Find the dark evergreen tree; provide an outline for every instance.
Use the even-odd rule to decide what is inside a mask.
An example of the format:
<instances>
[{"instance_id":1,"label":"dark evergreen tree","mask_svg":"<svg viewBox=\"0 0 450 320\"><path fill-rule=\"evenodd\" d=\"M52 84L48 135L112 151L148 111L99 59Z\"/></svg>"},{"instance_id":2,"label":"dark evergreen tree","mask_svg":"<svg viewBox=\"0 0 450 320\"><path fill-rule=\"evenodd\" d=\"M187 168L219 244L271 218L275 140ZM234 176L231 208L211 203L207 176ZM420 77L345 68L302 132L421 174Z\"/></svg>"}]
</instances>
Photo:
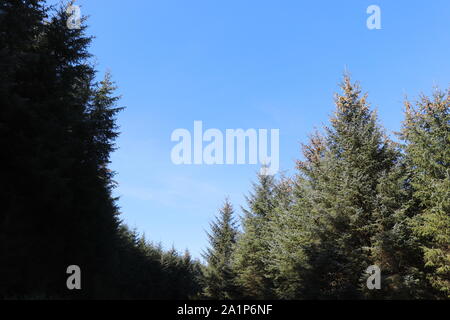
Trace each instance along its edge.
<instances>
[{"instance_id":1,"label":"dark evergreen tree","mask_svg":"<svg viewBox=\"0 0 450 320\"><path fill-rule=\"evenodd\" d=\"M108 168L115 141L118 134L115 118L120 109L115 106L119 99L114 94L115 89L108 73L101 83L95 83L96 72L90 60L89 47L91 40L86 34L86 24L82 24L80 29L68 29L67 24L68 17L63 7L54 11L45 6L42 0L1 0L0 5L0 71L2 75L0 82L0 138L2 149L10 151L2 170L3 182L0 190L6 197L0 215L0 297L26 298L30 297L47 298L186 298L197 295L200 272L199 264L187 255L183 257L176 252L166 253L129 231L118 219L119 210L112 194L114 173ZM78 265L82 272L82 290L69 291L66 286L66 270L69 265Z\"/></svg>"},{"instance_id":2,"label":"dark evergreen tree","mask_svg":"<svg viewBox=\"0 0 450 320\"><path fill-rule=\"evenodd\" d=\"M207 264L204 269L204 296L211 299L228 300L238 297L238 291L236 283L236 277L232 265L232 254L236 243L237 233L236 223L233 216L234 212L231 204L227 198L224 204L215 220L210 225L210 232L207 234L210 246L204 254L204 258Z\"/></svg>"},{"instance_id":3,"label":"dark evergreen tree","mask_svg":"<svg viewBox=\"0 0 450 320\"><path fill-rule=\"evenodd\" d=\"M300 198L298 194L299 189L294 180L282 176L275 187L275 200L276 206L274 210L275 213L269 222L269 229L270 231L268 271L274 286L274 292L277 298L282 299L297 299L301 297L301 290L303 281L302 277L306 274L303 269L306 267L307 257L303 250L305 244L309 243L309 238L305 232L306 228L310 224L306 222L297 210L300 206L300 201L295 201Z\"/></svg>"},{"instance_id":4,"label":"dark evergreen tree","mask_svg":"<svg viewBox=\"0 0 450 320\"><path fill-rule=\"evenodd\" d=\"M25 211L29 210L35 187L32 182L37 181L37 175L34 169L38 164L35 155L38 151L36 133L40 131L39 126L35 121L35 108L30 107L30 96L27 91L33 87L33 76L31 68L39 61L35 44L35 39L43 30L42 20L46 13L41 1L0 1L0 140L1 146L10 156L4 157L1 172L3 177L0 189L4 199L2 209L0 213L0 296L11 295L18 295L25 291L25 279L20 282L15 281L27 275L28 262L23 254L25 246L31 246L27 242L28 238L19 236L28 233L33 226L24 218ZM14 264L17 259L21 265Z\"/></svg>"},{"instance_id":5,"label":"dark evergreen tree","mask_svg":"<svg viewBox=\"0 0 450 320\"><path fill-rule=\"evenodd\" d=\"M403 157L399 153L398 160L393 169L383 175L378 186L377 206L374 212L376 231L372 239L371 259L375 265L379 266L382 272L382 283L381 290L365 290L365 298L390 299L407 299L430 298L429 289L425 281L420 248L420 240L412 231L410 224L417 210L412 197L412 189L410 183L410 176Z\"/></svg>"},{"instance_id":6,"label":"dark evergreen tree","mask_svg":"<svg viewBox=\"0 0 450 320\"><path fill-rule=\"evenodd\" d=\"M315 276L309 260L311 248L319 241L315 228L315 217L312 208L314 204L310 199L316 177L320 175L320 164L326 147L323 139L318 133L311 137L310 143L303 146L304 161L299 161L298 166L300 173L292 179L282 179L276 188L277 192L277 202L276 213L270 223L271 228L270 259L269 263L277 297L281 299L293 299L316 298L320 295L317 288L309 284Z\"/></svg>"},{"instance_id":7,"label":"dark evergreen tree","mask_svg":"<svg viewBox=\"0 0 450 320\"><path fill-rule=\"evenodd\" d=\"M184 256L180 256L176 250L173 248L167 252L164 252L161 258L162 269L164 276L164 280L165 296L163 295L166 299L183 300L190 298L195 298L199 296L201 292L200 282L201 276L201 269L197 261L192 261L190 255L187 251Z\"/></svg>"},{"instance_id":8,"label":"dark evergreen tree","mask_svg":"<svg viewBox=\"0 0 450 320\"><path fill-rule=\"evenodd\" d=\"M258 183L253 184L254 191L247 198L248 210L243 208L244 213L243 222L243 232L238 238L233 260L234 260L234 268L237 275L237 281L245 298L262 299L272 298L274 294L272 281L268 271L268 254L270 246L270 231L269 222L274 213L275 205L275 180L274 176L261 173L258 176Z\"/></svg>"},{"instance_id":9,"label":"dark evergreen tree","mask_svg":"<svg viewBox=\"0 0 450 320\"><path fill-rule=\"evenodd\" d=\"M65 270L70 263L65 259L67 228L71 228L70 211L73 194L70 190L70 170L73 163L70 140L76 123L80 123L82 112L72 107L75 102L69 98L74 89L66 91L67 69L62 68L64 63L62 48L55 46L57 42L52 35L52 26L44 22L48 10L41 1L2 1L2 53L6 78L2 83L2 111L1 118L3 134L2 146L12 145L11 156L5 168L5 181L11 195L4 207L1 233L4 237L1 256L3 279L8 282L2 287L4 294L22 295L47 292L60 293L65 287ZM79 95L79 100L86 95Z\"/></svg>"}]
</instances>

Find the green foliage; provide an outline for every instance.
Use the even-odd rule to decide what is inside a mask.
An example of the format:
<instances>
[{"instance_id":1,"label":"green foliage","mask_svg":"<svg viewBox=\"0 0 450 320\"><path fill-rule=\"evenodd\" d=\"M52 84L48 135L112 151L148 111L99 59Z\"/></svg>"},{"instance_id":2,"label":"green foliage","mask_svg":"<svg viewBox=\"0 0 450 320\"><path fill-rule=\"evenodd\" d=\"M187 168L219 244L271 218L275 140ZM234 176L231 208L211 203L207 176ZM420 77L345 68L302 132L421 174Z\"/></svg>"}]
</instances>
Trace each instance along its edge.
<instances>
[{"instance_id":1,"label":"green foliage","mask_svg":"<svg viewBox=\"0 0 450 320\"><path fill-rule=\"evenodd\" d=\"M387 137L357 84L344 77L341 94L335 95L336 110L323 132L314 134L303 148L303 160L297 162L297 174L293 177L276 177L260 173L248 199L242 222L243 232L238 232L231 203L226 201L218 216L210 225L209 246L204 255L207 265L202 265L187 252L181 255L174 249L166 251L131 230L120 221L117 200L112 195L115 184L109 165L118 132L116 117L121 109L114 84L108 72L100 83L89 52L91 37L86 34L86 25L72 30L66 27L67 15L63 7L53 11L40 0L1 0L0 8L0 143L5 153L1 174L0 192L4 197L0 214L0 298L29 299L115 298L124 299L273 299L450 299L450 93L436 90L432 98L422 96L414 107L407 101L406 117L401 135L405 145L399 146ZM72 264L80 265L83 273L81 291L67 291L65 269ZM380 266L382 273L382 290L367 290L365 269L371 265Z\"/></svg>"},{"instance_id":2,"label":"green foliage","mask_svg":"<svg viewBox=\"0 0 450 320\"><path fill-rule=\"evenodd\" d=\"M269 274L273 282L275 296L281 299L297 299L303 296L302 291L304 289L305 277L309 269L308 258L305 248L311 243L312 235L308 229L311 224L308 217L302 192L304 192L301 185L291 179L282 176L275 187L275 198L276 202L275 213L269 222L270 238L268 265Z\"/></svg>"},{"instance_id":3,"label":"green foliage","mask_svg":"<svg viewBox=\"0 0 450 320\"><path fill-rule=\"evenodd\" d=\"M311 136L309 143L303 146L304 160L298 162L299 173L293 181L284 178L275 189L279 190L274 207L273 214L269 215L270 236L265 236L270 256L266 276L271 276L276 296L283 299L321 298L330 299L391 297L400 298L422 296L419 288L422 283L418 253L416 239L411 237L411 232L407 220L412 214L403 207L409 199L410 193L406 185L405 172L398 147L386 137L377 122L375 113L371 111L358 86L351 83L349 77L345 77L342 88L344 94L336 96L336 111L331 120L331 126L325 128L325 134L317 133ZM383 267L384 291L370 292L365 287L365 269L374 263Z\"/></svg>"},{"instance_id":4,"label":"green foliage","mask_svg":"<svg viewBox=\"0 0 450 320\"><path fill-rule=\"evenodd\" d=\"M227 300L237 298L239 294L236 282L236 276L232 268L232 255L236 242L237 234L236 223L233 216L234 212L231 204L227 198L215 221L210 224L211 231L208 235L210 246L207 250L204 255L207 265L204 269L204 295L206 298L213 299Z\"/></svg>"},{"instance_id":5,"label":"green foliage","mask_svg":"<svg viewBox=\"0 0 450 320\"><path fill-rule=\"evenodd\" d=\"M275 181L273 176L262 174L258 174L258 183L253 184L254 191L247 198L248 210L244 208L243 226L244 232L239 236L234 256L234 265L237 275L237 281L241 288L243 297L247 298L266 299L272 297L273 286L270 277L267 273L268 264L267 255L269 248L270 235L269 222L274 213L275 205Z\"/></svg>"},{"instance_id":6,"label":"green foliage","mask_svg":"<svg viewBox=\"0 0 450 320\"><path fill-rule=\"evenodd\" d=\"M244 297L256 299L278 298L283 299L413 299L444 297L448 294L449 196L449 135L448 96L438 92L432 102L424 97L417 112L409 106L403 136L406 141L405 151L387 137L357 84L352 84L349 77L345 76L341 95L336 96L336 110L324 132L312 135L308 144L303 145L303 160L297 162L298 174L292 178L259 175L248 201L248 210L244 209L243 230L235 247L233 268ZM369 275L364 271L371 265L380 266L382 273L382 290L369 290L365 284Z\"/></svg>"},{"instance_id":7,"label":"green foliage","mask_svg":"<svg viewBox=\"0 0 450 320\"><path fill-rule=\"evenodd\" d=\"M316 135L312 138L311 145L304 148L306 161L299 163L300 172L305 178L309 214L313 218L312 233L317 237L307 249L313 275L306 286L306 290L324 298L356 298L360 295L359 290L365 284L363 276L365 269L374 263L370 257L373 244L372 239L377 227L375 212L378 195L377 188L383 175L392 168L396 156L391 143L384 135L377 122L375 113L369 109L366 96L362 95L358 85L353 85L346 75L342 87L343 94L336 96L336 111L331 120L331 126L325 128L325 136Z\"/></svg>"},{"instance_id":8,"label":"green foliage","mask_svg":"<svg viewBox=\"0 0 450 320\"><path fill-rule=\"evenodd\" d=\"M114 292L113 297L123 299L184 299L193 298L199 295L201 289L200 284L201 271L199 262L191 258L188 252L181 256L174 248L168 251L164 251L161 246L155 245L147 241L144 236L139 236L136 231L131 231L126 225L121 225L119 231L117 241L116 261L114 273L115 281Z\"/></svg>"},{"instance_id":9,"label":"green foliage","mask_svg":"<svg viewBox=\"0 0 450 320\"><path fill-rule=\"evenodd\" d=\"M406 143L405 150L411 176L411 183L413 190L413 197L418 206L418 213L412 222L413 229L416 236L420 237L427 277L433 287L438 290L439 296L450 298L450 111L450 94L435 90L432 99L423 95L415 108L408 102L406 102L407 110L402 135Z\"/></svg>"}]
</instances>

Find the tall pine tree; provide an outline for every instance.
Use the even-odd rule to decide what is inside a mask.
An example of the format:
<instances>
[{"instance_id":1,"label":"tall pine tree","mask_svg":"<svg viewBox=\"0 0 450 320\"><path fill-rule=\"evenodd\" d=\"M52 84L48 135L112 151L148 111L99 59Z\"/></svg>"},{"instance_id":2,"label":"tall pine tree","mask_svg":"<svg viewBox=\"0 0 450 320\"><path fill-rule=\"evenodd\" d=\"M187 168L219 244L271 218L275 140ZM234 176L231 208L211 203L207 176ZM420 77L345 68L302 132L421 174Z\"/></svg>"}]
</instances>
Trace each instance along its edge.
<instances>
[{"instance_id":1,"label":"tall pine tree","mask_svg":"<svg viewBox=\"0 0 450 320\"><path fill-rule=\"evenodd\" d=\"M232 206L227 198L224 204L215 220L210 225L211 232L208 235L210 247L207 250L204 255L207 264L204 270L204 295L208 298L223 300L228 300L238 297L236 281L236 276L233 269L232 262L232 254L236 243L237 233L236 223L234 219L234 211Z\"/></svg>"},{"instance_id":2,"label":"tall pine tree","mask_svg":"<svg viewBox=\"0 0 450 320\"><path fill-rule=\"evenodd\" d=\"M243 297L257 299L265 299L273 297L273 283L268 271L268 258L270 234L269 222L274 213L275 205L275 176L260 173L258 176L258 182L253 185L254 190L247 199L248 209L243 209L244 213L243 222L243 232L239 237L234 256L234 267L237 274L237 279L242 291Z\"/></svg>"},{"instance_id":3,"label":"tall pine tree","mask_svg":"<svg viewBox=\"0 0 450 320\"><path fill-rule=\"evenodd\" d=\"M432 98L423 95L414 108L411 103L406 102L407 112L402 132L402 136L406 143L405 150L411 176L411 183L413 190L413 197L416 201L418 212L413 221L413 229L415 234L420 237L423 251L423 256L427 277L431 284L438 292L437 296L450 298L450 91L444 92L436 89Z\"/></svg>"},{"instance_id":4,"label":"tall pine tree","mask_svg":"<svg viewBox=\"0 0 450 320\"><path fill-rule=\"evenodd\" d=\"M336 111L331 120L331 126L326 128L325 137L314 146L308 163L300 166L301 172L305 176L308 183L308 198L311 218L314 222L312 232L317 238L308 249L309 261L313 268L306 290L313 293L318 289L317 296L324 298L358 298L361 290L365 286L364 275L366 268L375 263L371 257L374 249L373 238L376 232L378 223L376 213L378 193L377 189L383 176L393 168L396 158L396 152L391 142L384 134L377 122L376 114L369 109L366 95L362 95L358 84L353 84L347 75L341 86L343 93L336 96ZM317 147L321 147L322 151L318 152Z\"/></svg>"}]
</instances>

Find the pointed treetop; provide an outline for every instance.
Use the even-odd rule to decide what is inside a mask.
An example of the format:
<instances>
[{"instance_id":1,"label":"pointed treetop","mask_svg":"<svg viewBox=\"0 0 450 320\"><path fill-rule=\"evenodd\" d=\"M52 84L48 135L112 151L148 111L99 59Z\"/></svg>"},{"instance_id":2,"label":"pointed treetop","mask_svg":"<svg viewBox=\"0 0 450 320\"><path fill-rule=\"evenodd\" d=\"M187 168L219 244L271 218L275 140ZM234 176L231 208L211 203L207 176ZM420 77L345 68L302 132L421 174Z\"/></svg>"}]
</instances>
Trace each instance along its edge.
<instances>
[{"instance_id":1,"label":"pointed treetop","mask_svg":"<svg viewBox=\"0 0 450 320\"><path fill-rule=\"evenodd\" d=\"M348 74L344 74L344 78L342 83L340 85L343 94L335 94L335 103L337 107L337 113L341 113L345 114L355 112L355 108L357 108L364 112L369 112L369 106L367 103L367 94L361 95L361 90L359 82L352 83L350 76Z\"/></svg>"}]
</instances>

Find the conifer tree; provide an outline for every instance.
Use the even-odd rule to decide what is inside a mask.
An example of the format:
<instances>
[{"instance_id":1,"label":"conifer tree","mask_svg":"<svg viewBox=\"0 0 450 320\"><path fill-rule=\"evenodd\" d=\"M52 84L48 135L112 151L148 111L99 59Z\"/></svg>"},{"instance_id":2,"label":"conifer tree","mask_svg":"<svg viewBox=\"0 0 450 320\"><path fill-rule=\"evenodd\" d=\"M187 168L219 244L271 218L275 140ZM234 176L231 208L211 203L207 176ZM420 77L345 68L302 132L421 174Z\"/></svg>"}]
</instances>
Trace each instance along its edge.
<instances>
[{"instance_id":1,"label":"conifer tree","mask_svg":"<svg viewBox=\"0 0 450 320\"><path fill-rule=\"evenodd\" d=\"M63 6L51 18L38 42L42 51L43 69L39 71L45 76L44 83L51 90L40 111L54 124L47 124L53 137L45 137L45 143L49 143L51 148L55 148L56 152L44 150L54 168L58 168L58 177L62 179L63 189L66 193L62 198L66 203L48 210L44 216L45 221L51 221L59 234L55 235L64 247L64 253L53 252L47 263L59 269L66 265L77 264L83 271L83 291L78 293L72 292L69 295L83 295L87 297L107 297L111 286L108 267L112 265L110 260L114 251L113 243L117 233L118 221L117 217L118 211L114 200L111 195L113 185L112 174L107 168L114 141L117 136L114 117L118 110L114 108L117 100L113 95L113 89L107 77L98 88L94 82L95 72L90 61L89 47L92 38L86 35L87 26L83 23L79 29L68 29L67 24L68 16ZM60 285L60 279L55 279L55 286ZM53 197L45 194L44 199ZM50 251L51 246L45 249ZM67 294L64 290L61 294Z\"/></svg>"},{"instance_id":2,"label":"conifer tree","mask_svg":"<svg viewBox=\"0 0 450 320\"><path fill-rule=\"evenodd\" d=\"M309 224L304 220L304 216L299 213L299 208L302 206L299 194L299 187L294 180L282 176L279 180L275 187L275 196L276 206L274 210L275 213L269 222L269 227L271 240L269 241L268 264L269 275L273 283L275 296L280 299L297 299L302 297L301 292L305 270L307 263L307 256L304 251L304 247L309 241L309 237L307 237L306 229Z\"/></svg>"},{"instance_id":3,"label":"conifer tree","mask_svg":"<svg viewBox=\"0 0 450 320\"><path fill-rule=\"evenodd\" d=\"M49 154L58 152L49 138L59 124L47 111L48 93L54 88L46 87L48 71L42 74L40 69L51 69L44 61L45 57L38 42L45 30L44 20L48 11L43 1L0 1L0 72L2 76L0 82L0 92L1 98L0 119L1 147L10 152L2 169L3 182L0 190L5 196L4 208L0 214L0 282L0 295L21 296L35 294L43 295L44 288L52 286L48 276L53 270L47 263L51 256L60 252L61 247L57 249L58 243L54 241L54 234L48 232L45 237L46 228L56 231L53 224L47 222L42 212L49 210L50 198L54 196L56 206L65 202L65 188L61 187L62 181L57 168L53 167ZM53 242L48 251L43 248ZM35 261L34 266L28 261Z\"/></svg>"},{"instance_id":4,"label":"conifer tree","mask_svg":"<svg viewBox=\"0 0 450 320\"><path fill-rule=\"evenodd\" d=\"M260 173L258 176L258 183L253 184L253 191L247 199L248 209L243 208L244 213L243 222L243 233L239 236L234 256L234 267L237 274L237 281L245 298L262 299L273 298L273 284L268 271L268 255L270 244L270 233L269 222L274 213L275 203L275 176Z\"/></svg>"},{"instance_id":5,"label":"conifer tree","mask_svg":"<svg viewBox=\"0 0 450 320\"><path fill-rule=\"evenodd\" d=\"M450 91L444 92L436 90L431 98L423 95L415 107L407 101L406 106L406 118L402 132L402 136L406 143L405 150L411 176L411 183L413 190L413 197L417 204L418 212L412 223L414 234L420 237L423 250L424 267L430 284L437 290L437 297L450 298L450 165Z\"/></svg>"},{"instance_id":6,"label":"conifer tree","mask_svg":"<svg viewBox=\"0 0 450 320\"><path fill-rule=\"evenodd\" d=\"M0 215L0 298L138 298L142 299L173 298L185 299L198 294L199 262L191 259L188 254L182 257L176 252L165 252L129 230L119 221L116 200L112 195L114 174L108 167L118 132L115 116L121 109L116 107L118 100L114 93L115 88L108 74L98 85L95 81L96 72L90 60L89 45L92 38L86 35L85 19L80 29L69 29L66 23L68 19L65 8L61 7L55 11L50 9L41 0L1 0L0 8L0 139L2 148L9 151L1 170L3 182L0 186L0 191L5 197ZM82 272L82 290L69 291L66 285L68 265L78 265Z\"/></svg>"},{"instance_id":7,"label":"conifer tree","mask_svg":"<svg viewBox=\"0 0 450 320\"><path fill-rule=\"evenodd\" d=\"M309 249L309 262L314 269L309 281L310 293L319 288L318 296L325 298L355 298L359 296L361 288L365 286L364 273L367 267L372 264L373 238L377 228L377 219L375 215L378 193L377 188L383 175L394 166L396 154L391 142L384 134L377 122L376 115L366 102L367 96L362 94L358 84L352 84L349 77L345 76L342 86L343 94L336 96L336 111L331 120L331 126L326 128L324 137L325 147L322 155L311 163L301 168L310 183L308 197L311 204L311 214L314 222L313 233L319 237ZM314 153L310 155L316 157Z\"/></svg>"},{"instance_id":8,"label":"conifer tree","mask_svg":"<svg viewBox=\"0 0 450 320\"><path fill-rule=\"evenodd\" d=\"M269 264L277 297L281 299L294 299L317 298L319 294L316 287L308 284L314 276L309 259L310 250L318 241L312 207L314 203L310 200L316 178L320 173L320 163L326 147L323 138L317 133L311 137L310 143L303 146L304 161L298 161L299 174L292 179L281 179L276 188L277 202L276 213L270 223L272 240L270 247L270 260Z\"/></svg>"},{"instance_id":9,"label":"conifer tree","mask_svg":"<svg viewBox=\"0 0 450 320\"><path fill-rule=\"evenodd\" d=\"M83 296L95 296L109 291L103 278L104 270L117 226L115 205L110 196L109 177L100 178L99 163L110 157L108 151L103 151L103 159L97 159L98 154L92 153L94 140L101 136L96 132L92 131L88 119L88 110L94 96L93 80L95 73L89 62L88 46L91 39L85 35L86 25L79 29L69 30L66 25L67 17L63 8L53 14L41 1L2 1L2 41L5 45L1 53L5 58L5 81L1 84L2 99L5 103L0 119L5 135L17 150L11 150L11 164L6 166L9 173L4 177L12 194L3 214L0 233L4 238L1 257L7 261L3 266L1 278L13 281L1 287L7 292L11 290L17 295L49 294L55 296L74 295L65 288L66 268L73 264L79 265L83 271ZM105 108L101 117L105 120L110 117ZM103 144L110 144L114 137L107 137ZM51 13L50 20L43 20ZM99 92L97 98L103 93Z\"/></svg>"},{"instance_id":10,"label":"conifer tree","mask_svg":"<svg viewBox=\"0 0 450 320\"><path fill-rule=\"evenodd\" d=\"M380 290L363 290L366 298L373 299L407 299L430 298L429 289L425 282L422 261L420 254L420 240L412 231L410 224L412 218L416 213L416 206L412 197L412 191L410 183L410 177L403 156L399 154L395 166L381 177L379 185L377 189L378 193L374 215L376 228L372 240L371 258L374 264L380 267L382 274L382 285Z\"/></svg>"},{"instance_id":11,"label":"conifer tree","mask_svg":"<svg viewBox=\"0 0 450 320\"><path fill-rule=\"evenodd\" d=\"M204 270L204 296L208 298L223 300L235 299L238 295L236 283L236 278L232 266L232 254L236 243L237 233L236 223L234 219L234 211L232 206L227 198L219 212L219 216L210 225L210 232L207 234L210 246L206 251L204 255L207 264Z\"/></svg>"}]
</instances>

